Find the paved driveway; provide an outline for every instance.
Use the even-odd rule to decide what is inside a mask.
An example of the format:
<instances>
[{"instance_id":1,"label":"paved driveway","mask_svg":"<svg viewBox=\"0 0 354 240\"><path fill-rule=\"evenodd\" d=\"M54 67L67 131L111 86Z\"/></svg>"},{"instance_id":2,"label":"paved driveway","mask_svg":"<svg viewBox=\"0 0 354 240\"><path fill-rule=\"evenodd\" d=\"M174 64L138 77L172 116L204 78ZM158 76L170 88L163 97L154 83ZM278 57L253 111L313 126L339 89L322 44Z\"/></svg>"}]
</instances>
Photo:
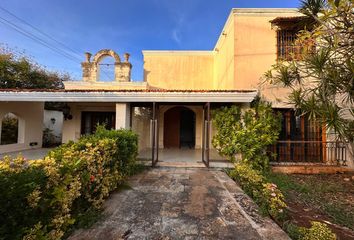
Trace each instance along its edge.
<instances>
[{"instance_id":1,"label":"paved driveway","mask_svg":"<svg viewBox=\"0 0 354 240\"><path fill-rule=\"evenodd\" d=\"M106 240L113 239L224 239L288 239L285 233L273 222L267 218L260 217L255 210L255 206L236 184L224 173L220 171L204 169L196 169L154 168L146 171L130 179L129 183L131 189L112 194L105 204L105 217L90 229L77 231L68 239L75 240L102 239Z\"/></svg>"},{"instance_id":2,"label":"paved driveway","mask_svg":"<svg viewBox=\"0 0 354 240\"><path fill-rule=\"evenodd\" d=\"M19 151L13 152L8 153L0 154L0 160L3 159L4 156L9 156L13 158L17 157L19 154L28 160L33 160L42 159L47 155L49 151L53 149L54 148L39 148L37 149L32 149Z\"/></svg>"}]
</instances>

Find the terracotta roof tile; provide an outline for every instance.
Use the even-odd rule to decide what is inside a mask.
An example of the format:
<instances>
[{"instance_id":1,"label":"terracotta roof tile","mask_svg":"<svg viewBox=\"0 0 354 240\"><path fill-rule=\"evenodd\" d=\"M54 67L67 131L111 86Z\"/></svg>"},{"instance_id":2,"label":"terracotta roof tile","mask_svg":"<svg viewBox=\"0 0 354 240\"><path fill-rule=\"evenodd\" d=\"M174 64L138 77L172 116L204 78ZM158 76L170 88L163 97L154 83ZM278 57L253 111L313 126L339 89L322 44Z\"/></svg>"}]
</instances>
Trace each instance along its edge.
<instances>
[{"instance_id":1,"label":"terracotta roof tile","mask_svg":"<svg viewBox=\"0 0 354 240\"><path fill-rule=\"evenodd\" d=\"M307 16L292 16L290 17L277 17L269 22L271 22L271 23L275 24L283 22L297 22L302 21L308 18Z\"/></svg>"}]
</instances>

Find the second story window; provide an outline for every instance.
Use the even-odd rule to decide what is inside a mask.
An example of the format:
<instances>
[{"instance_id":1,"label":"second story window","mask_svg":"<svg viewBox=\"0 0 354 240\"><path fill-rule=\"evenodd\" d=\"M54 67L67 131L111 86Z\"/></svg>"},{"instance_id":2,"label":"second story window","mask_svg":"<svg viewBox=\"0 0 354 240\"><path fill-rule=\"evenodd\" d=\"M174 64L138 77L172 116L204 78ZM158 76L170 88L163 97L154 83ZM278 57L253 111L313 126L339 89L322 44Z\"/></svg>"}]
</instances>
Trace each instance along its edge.
<instances>
[{"instance_id":1,"label":"second story window","mask_svg":"<svg viewBox=\"0 0 354 240\"><path fill-rule=\"evenodd\" d=\"M281 60L290 60L294 58L298 59L299 58L300 50L299 46L296 46L296 38L298 31L292 30L277 30L277 58Z\"/></svg>"},{"instance_id":2,"label":"second story window","mask_svg":"<svg viewBox=\"0 0 354 240\"><path fill-rule=\"evenodd\" d=\"M278 17L270 21L272 25L272 28L276 29L277 60L287 60L285 61L293 60L300 60L303 56L303 52L313 52L315 45L313 41L309 40L305 44L301 44L301 46L297 45L297 38L300 31L306 28L308 18L303 16L297 16L293 17Z\"/></svg>"}]
</instances>

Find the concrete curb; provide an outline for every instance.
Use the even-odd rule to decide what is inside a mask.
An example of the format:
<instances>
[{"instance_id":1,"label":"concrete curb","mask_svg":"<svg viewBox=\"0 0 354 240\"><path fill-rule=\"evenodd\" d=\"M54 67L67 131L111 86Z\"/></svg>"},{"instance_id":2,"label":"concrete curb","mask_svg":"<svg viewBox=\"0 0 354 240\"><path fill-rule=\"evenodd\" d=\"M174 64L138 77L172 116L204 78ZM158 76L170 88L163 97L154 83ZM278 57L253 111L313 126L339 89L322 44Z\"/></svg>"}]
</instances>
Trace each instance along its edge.
<instances>
[{"instance_id":1,"label":"concrete curb","mask_svg":"<svg viewBox=\"0 0 354 240\"><path fill-rule=\"evenodd\" d=\"M214 171L213 173L215 177L221 184L229 193L234 200L236 205L238 206L242 215L249 221L252 226L264 240L291 240L287 234L273 221L268 217L264 217L259 214L258 207L248 195L244 193L244 192L225 172L219 171Z\"/></svg>"}]
</instances>

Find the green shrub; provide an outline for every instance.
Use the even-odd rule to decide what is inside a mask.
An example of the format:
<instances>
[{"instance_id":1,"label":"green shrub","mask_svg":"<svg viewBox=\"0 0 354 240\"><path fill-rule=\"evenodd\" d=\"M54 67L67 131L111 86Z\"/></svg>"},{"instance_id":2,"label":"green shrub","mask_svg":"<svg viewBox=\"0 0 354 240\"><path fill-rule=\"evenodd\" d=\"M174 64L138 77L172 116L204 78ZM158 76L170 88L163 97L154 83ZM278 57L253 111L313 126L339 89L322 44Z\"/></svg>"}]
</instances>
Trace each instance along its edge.
<instances>
[{"instance_id":1,"label":"green shrub","mask_svg":"<svg viewBox=\"0 0 354 240\"><path fill-rule=\"evenodd\" d=\"M121 171L126 175L130 175L131 170L136 164L136 160L138 153L138 135L131 130L121 129L117 131L107 130L102 126L98 126L94 135L91 135L87 138L94 138L92 139L101 138L106 138L115 139L116 143L117 150L114 155L115 161L120 162Z\"/></svg>"},{"instance_id":2,"label":"green shrub","mask_svg":"<svg viewBox=\"0 0 354 240\"><path fill-rule=\"evenodd\" d=\"M269 214L275 218L279 218L283 215L284 211L284 210L287 206L285 202L284 196L282 193L274 183L264 183L263 186L261 198L263 201L262 205L265 206Z\"/></svg>"},{"instance_id":3,"label":"green shrub","mask_svg":"<svg viewBox=\"0 0 354 240\"><path fill-rule=\"evenodd\" d=\"M21 157L13 159L7 158L0 162L0 189L2 193L0 209L1 219L0 226L0 239L61 239L66 231L73 225L78 218L84 219L81 212L93 212L101 207L104 199L108 197L109 193L117 188L134 167L137 153L137 135L127 130L109 131L101 128L98 133L90 136L83 137L76 143L72 142L63 145L52 151L42 160L26 161Z\"/></svg>"},{"instance_id":4,"label":"green shrub","mask_svg":"<svg viewBox=\"0 0 354 240\"><path fill-rule=\"evenodd\" d=\"M230 174L231 178L237 181L241 187L251 198L255 198L257 196L261 194L259 193L262 188L263 183L265 182L265 178L261 175L259 171L252 169L249 165L245 164L235 164L235 169L230 172Z\"/></svg>"},{"instance_id":5,"label":"green shrub","mask_svg":"<svg viewBox=\"0 0 354 240\"><path fill-rule=\"evenodd\" d=\"M336 235L329 229L327 225L319 222L313 221L310 228L300 227L290 222L285 223L283 227L285 231L286 231L291 239L296 240L334 240L336 239Z\"/></svg>"},{"instance_id":6,"label":"green shrub","mask_svg":"<svg viewBox=\"0 0 354 240\"><path fill-rule=\"evenodd\" d=\"M114 139L104 138L90 138L84 137L76 143L71 142L49 153L48 157L54 159L62 165L61 169L61 174L75 176L79 176L81 188L81 198L85 201L92 203L95 207L99 207L102 203L105 197L121 183L123 179L123 173L119 170L120 163L115 160L114 157L117 151L116 142Z\"/></svg>"},{"instance_id":7,"label":"green shrub","mask_svg":"<svg viewBox=\"0 0 354 240\"><path fill-rule=\"evenodd\" d=\"M275 218L280 218L283 214L286 207L283 195L276 185L272 183L267 183L265 178L260 171L252 169L250 165L245 163L235 164L235 169L230 172L229 174L231 178L238 182L241 187L250 197L254 199L259 206L261 210L264 214L269 214Z\"/></svg>"},{"instance_id":8,"label":"green shrub","mask_svg":"<svg viewBox=\"0 0 354 240\"><path fill-rule=\"evenodd\" d=\"M336 235L331 231L326 224L318 222L313 221L312 223L311 221L311 227L309 228L300 228L300 231L302 235L299 239L300 240L334 240L336 239Z\"/></svg>"},{"instance_id":9,"label":"green shrub","mask_svg":"<svg viewBox=\"0 0 354 240\"><path fill-rule=\"evenodd\" d=\"M47 181L47 178L43 168L35 167L21 169L25 161L20 157L16 159L10 164L10 158L5 157L0 165L0 190L1 194L0 201L0 239L18 239L23 236L27 228L37 223L37 219L36 215L41 213L36 209L30 207L27 199L30 194L37 189L42 189L45 185ZM5 169L5 165L10 166L11 164L11 169Z\"/></svg>"},{"instance_id":10,"label":"green shrub","mask_svg":"<svg viewBox=\"0 0 354 240\"><path fill-rule=\"evenodd\" d=\"M251 164L253 168L260 170L267 170L269 167L269 159L266 151L268 146L274 143L278 138L280 127L280 115L274 113L270 105L265 103L260 102L250 109L242 112L238 106L224 107L220 108L213 111L213 123L215 124L217 131L212 140L213 145L221 155L228 157L234 163L236 154L240 153L244 162Z\"/></svg>"}]
</instances>

